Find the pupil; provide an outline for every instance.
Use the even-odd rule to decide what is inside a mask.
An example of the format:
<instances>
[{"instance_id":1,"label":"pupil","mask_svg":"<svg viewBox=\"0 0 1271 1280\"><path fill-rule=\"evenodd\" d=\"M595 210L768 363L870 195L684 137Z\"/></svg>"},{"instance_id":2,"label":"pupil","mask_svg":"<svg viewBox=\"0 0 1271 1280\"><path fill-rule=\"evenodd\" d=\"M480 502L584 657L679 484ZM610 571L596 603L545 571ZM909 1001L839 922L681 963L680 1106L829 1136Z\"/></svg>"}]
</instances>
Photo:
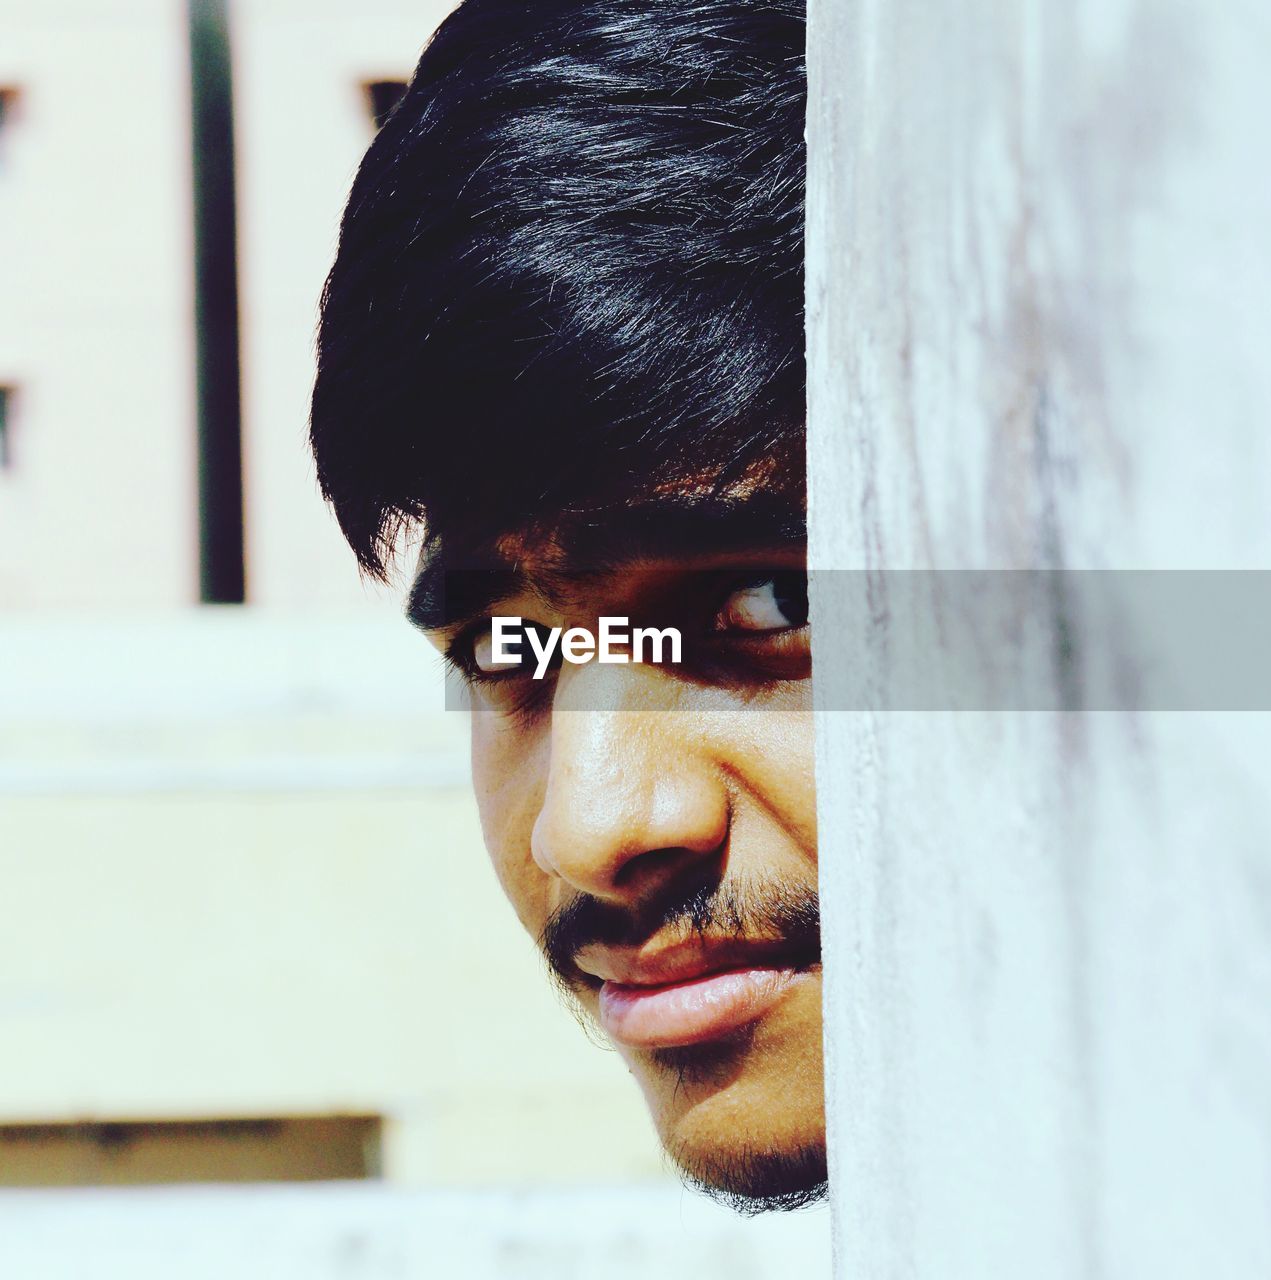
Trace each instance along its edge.
<instances>
[{"instance_id":1,"label":"pupil","mask_svg":"<svg viewBox=\"0 0 1271 1280\"><path fill-rule=\"evenodd\" d=\"M792 627L801 627L807 623L809 610L806 572L788 571L773 575L772 588L775 602Z\"/></svg>"}]
</instances>

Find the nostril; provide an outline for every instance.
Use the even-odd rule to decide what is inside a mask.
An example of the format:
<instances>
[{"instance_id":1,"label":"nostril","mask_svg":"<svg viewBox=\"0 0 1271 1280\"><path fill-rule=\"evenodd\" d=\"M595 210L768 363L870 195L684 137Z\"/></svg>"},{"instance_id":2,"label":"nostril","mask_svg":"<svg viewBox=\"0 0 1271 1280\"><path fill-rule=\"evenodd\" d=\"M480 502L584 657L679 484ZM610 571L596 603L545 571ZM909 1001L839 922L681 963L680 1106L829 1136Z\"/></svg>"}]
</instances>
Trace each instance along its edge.
<instances>
[{"instance_id":1,"label":"nostril","mask_svg":"<svg viewBox=\"0 0 1271 1280\"><path fill-rule=\"evenodd\" d=\"M719 864L715 869L722 870L723 844L707 855L685 847L672 847L651 849L627 860L617 871L613 881L615 889L646 895L656 885L690 874L695 878L708 876L712 864Z\"/></svg>"}]
</instances>

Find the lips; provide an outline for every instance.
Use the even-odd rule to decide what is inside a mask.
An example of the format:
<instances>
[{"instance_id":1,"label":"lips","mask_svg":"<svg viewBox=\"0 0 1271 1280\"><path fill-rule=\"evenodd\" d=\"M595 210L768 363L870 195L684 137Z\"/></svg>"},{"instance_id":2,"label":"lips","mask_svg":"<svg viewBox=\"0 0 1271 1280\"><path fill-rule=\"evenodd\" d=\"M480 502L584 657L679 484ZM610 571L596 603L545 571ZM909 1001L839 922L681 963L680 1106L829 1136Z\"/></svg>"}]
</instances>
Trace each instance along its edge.
<instances>
[{"instance_id":1,"label":"lips","mask_svg":"<svg viewBox=\"0 0 1271 1280\"><path fill-rule=\"evenodd\" d=\"M681 983L658 986L638 986L605 982L600 989L600 1021L605 1031L614 1039L635 1048L665 1048L691 1045L719 1039L758 1020L805 974L793 969L752 968L711 974Z\"/></svg>"},{"instance_id":2,"label":"lips","mask_svg":"<svg viewBox=\"0 0 1271 1280\"><path fill-rule=\"evenodd\" d=\"M653 954L603 949L584 951L578 962L582 971L602 980L599 990L599 1014L602 1027L612 1039L632 1047L647 1049L685 1046L719 1040L759 1020L809 975L808 965L773 943L733 944L713 948L700 941Z\"/></svg>"}]
</instances>

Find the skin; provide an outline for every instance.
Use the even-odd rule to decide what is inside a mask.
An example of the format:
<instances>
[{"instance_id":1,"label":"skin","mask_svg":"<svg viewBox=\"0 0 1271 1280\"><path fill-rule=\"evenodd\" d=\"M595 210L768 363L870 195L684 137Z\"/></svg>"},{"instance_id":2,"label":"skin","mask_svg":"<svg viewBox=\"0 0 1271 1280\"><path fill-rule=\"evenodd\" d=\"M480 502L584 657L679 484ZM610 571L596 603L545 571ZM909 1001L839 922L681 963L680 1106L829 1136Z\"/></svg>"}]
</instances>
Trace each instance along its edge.
<instances>
[{"instance_id":1,"label":"skin","mask_svg":"<svg viewBox=\"0 0 1271 1280\"><path fill-rule=\"evenodd\" d=\"M472 766L484 838L500 882L526 930L540 939L553 914L585 897L633 923L629 958L657 957L686 938L685 927L643 924L651 904L680 901L692 886L774 885L811 895L817 889L809 628L787 625L762 574L802 568L803 548L789 543L608 566L603 574L561 578L552 540L503 540L501 551L526 575L517 592L488 610L553 626L597 628L600 615L627 616L636 625L680 626L690 655L684 665L562 665L543 682L473 666L488 659L488 620L431 631L430 638L473 679ZM820 969L817 962L800 964L756 1018L728 1035L686 1047L615 1045L643 1092L665 1149L692 1180L758 1208L812 1192L825 1176ZM600 980L586 968L605 970L605 948L584 948L571 992L588 1016L600 1020Z\"/></svg>"}]
</instances>

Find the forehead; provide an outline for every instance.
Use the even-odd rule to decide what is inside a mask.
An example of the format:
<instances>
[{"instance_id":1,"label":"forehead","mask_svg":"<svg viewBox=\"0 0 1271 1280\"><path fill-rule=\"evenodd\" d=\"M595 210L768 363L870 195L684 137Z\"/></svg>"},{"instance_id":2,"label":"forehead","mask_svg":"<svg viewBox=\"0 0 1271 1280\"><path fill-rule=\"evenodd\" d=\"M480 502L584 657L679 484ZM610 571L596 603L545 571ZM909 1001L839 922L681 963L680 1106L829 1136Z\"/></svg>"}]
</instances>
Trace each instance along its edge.
<instances>
[{"instance_id":1,"label":"forehead","mask_svg":"<svg viewBox=\"0 0 1271 1280\"><path fill-rule=\"evenodd\" d=\"M796 482L762 482L751 476L728 486L664 485L620 504L568 509L548 523L501 531L482 539L425 544L406 608L412 623L428 631L450 627L475 616L499 600L527 590L549 595L585 590L623 570L704 566L719 559L777 552L801 553L806 542L806 501L801 475Z\"/></svg>"}]
</instances>

